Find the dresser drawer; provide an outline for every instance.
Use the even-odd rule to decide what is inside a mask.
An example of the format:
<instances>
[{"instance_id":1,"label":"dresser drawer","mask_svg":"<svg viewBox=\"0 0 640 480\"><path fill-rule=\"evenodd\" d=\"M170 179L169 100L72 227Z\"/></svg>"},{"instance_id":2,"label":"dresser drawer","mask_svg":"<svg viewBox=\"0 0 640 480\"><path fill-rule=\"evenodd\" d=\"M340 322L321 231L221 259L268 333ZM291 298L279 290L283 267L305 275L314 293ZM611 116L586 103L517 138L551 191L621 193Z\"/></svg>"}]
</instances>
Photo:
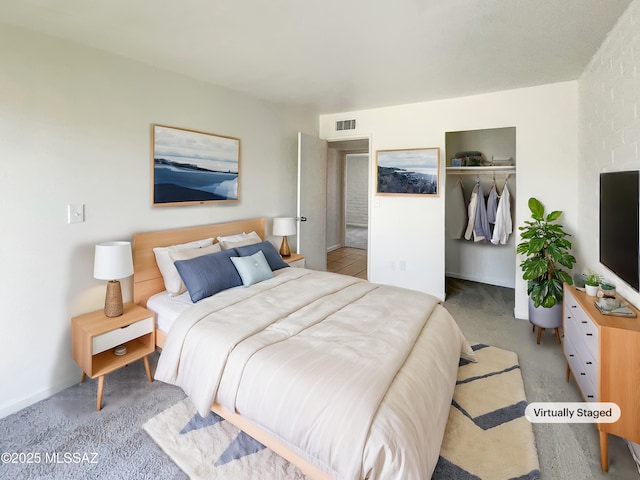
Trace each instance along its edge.
<instances>
[{"instance_id":1,"label":"dresser drawer","mask_svg":"<svg viewBox=\"0 0 640 480\"><path fill-rule=\"evenodd\" d=\"M93 345L92 354L95 355L109 349L129 341L136 338L152 332L154 327L154 321L153 317L150 317L131 324L125 327L119 328L94 337L93 338Z\"/></svg>"},{"instance_id":2,"label":"dresser drawer","mask_svg":"<svg viewBox=\"0 0 640 480\"><path fill-rule=\"evenodd\" d=\"M591 355L594 359L598 359L599 355L599 337L598 328L577 304L571 295L566 295L564 305L564 314L565 330L570 325L575 325L575 329L568 334L574 336L576 346L577 348L579 343L584 343L590 351Z\"/></svg>"},{"instance_id":3,"label":"dresser drawer","mask_svg":"<svg viewBox=\"0 0 640 480\"><path fill-rule=\"evenodd\" d=\"M599 357L599 339L598 328L588 316L584 312L582 309L574 309L573 314L573 318L580 329L581 334L584 338L586 344L590 351L592 356L596 359Z\"/></svg>"},{"instance_id":4,"label":"dresser drawer","mask_svg":"<svg viewBox=\"0 0 640 480\"><path fill-rule=\"evenodd\" d=\"M580 374L576 375L574 372L574 377L575 377L583 396L584 400L588 402L598 402L598 394L597 390L588 377Z\"/></svg>"},{"instance_id":5,"label":"dresser drawer","mask_svg":"<svg viewBox=\"0 0 640 480\"><path fill-rule=\"evenodd\" d=\"M598 378L597 373L597 366L592 359L586 360L580 356L580 351L574 346L569 337L565 336L563 348L571 370L576 381L583 396L586 401L597 401L598 397L597 392ZM595 365L595 377L594 371L591 367Z\"/></svg>"},{"instance_id":6,"label":"dresser drawer","mask_svg":"<svg viewBox=\"0 0 640 480\"><path fill-rule=\"evenodd\" d=\"M565 337L569 337L578 354L584 359L588 358L596 360L597 356L594 357L591 343L593 340L594 336L588 336L581 324L574 318L566 320L564 325L565 333ZM597 343L595 347L597 353ZM597 332L595 337L597 341Z\"/></svg>"}]
</instances>

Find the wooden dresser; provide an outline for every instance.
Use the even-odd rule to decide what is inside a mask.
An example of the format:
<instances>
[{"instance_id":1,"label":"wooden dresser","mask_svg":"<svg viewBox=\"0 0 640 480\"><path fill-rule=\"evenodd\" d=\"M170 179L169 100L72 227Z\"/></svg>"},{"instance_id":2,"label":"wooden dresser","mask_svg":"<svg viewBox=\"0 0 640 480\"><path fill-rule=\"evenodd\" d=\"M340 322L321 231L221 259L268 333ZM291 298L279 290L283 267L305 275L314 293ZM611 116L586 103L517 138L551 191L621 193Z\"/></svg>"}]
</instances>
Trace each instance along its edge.
<instances>
[{"instance_id":1,"label":"wooden dresser","mask_svg":"<svg viewBox=\"0 0 640 480\"><path fill-rule=\"evenodd\" d=\"M630 305L638 317L630 318L602 315L593 304L598 298L588 296L574 287L565 284L563 305L564 353L567 360L567 382L572 373L585 401L617 403L621 410L621 418L615 423L596 423L600 435L601 471L608 471L608 434L613 434L640 444L640 313Z\"/></svg>"}]
</instances>

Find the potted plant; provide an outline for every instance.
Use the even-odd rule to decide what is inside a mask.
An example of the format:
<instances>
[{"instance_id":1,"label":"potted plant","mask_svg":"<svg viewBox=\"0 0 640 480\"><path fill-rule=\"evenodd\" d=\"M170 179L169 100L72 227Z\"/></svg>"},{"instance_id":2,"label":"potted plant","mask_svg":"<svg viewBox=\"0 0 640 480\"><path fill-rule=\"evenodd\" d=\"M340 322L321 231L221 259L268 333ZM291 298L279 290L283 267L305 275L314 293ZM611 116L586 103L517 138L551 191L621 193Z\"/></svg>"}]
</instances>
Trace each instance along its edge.
<instances>
[{"instance_id":1,"label":"potted plant","mask_svg":"<svg viewBox=\"0 0 640 480\"><path fill-rule=\"evenodd\" d=\"M614 284L605 281L601 281L600 286L601 291L603 292L603 296L606 298L615 298L616 294L616 288Z\"/></svg>"},{"instance_id":2,"label":"potted plant","mask_svg":"<svg viewBox=\"0 0 640 480\"><path fill-rule=\"evenodd\" d=\"M554 328L559 341L559 334L557 330L562 325L562 313L563 283L572 284L572 277L560 267L572 268L577 260L569 253L572 246L571 242L567 239L570 235L564 231L563 226L555 222L562 215L562 211L553 211L545 216L545 208L538 199L531 197L527 203L531 212L532 219L524 222L524 226L519 227L522 241L517 247L517 253L527 257L520 265L523 271L523 279L528 281L527 292L529 296L529 319L534 325L541 328L538 333L538 344L540 339L540 333L545 328Z\"/></svg>"},{"instance_id":3,"label":"potted plant","mask_svg":"<svg viewBox=\"0 0 640 480\"><path fill-rule=\"evenodd\" d=\"M585 290L587 295L592 296L597 296L601 280L601 276L594 272L590 272L585 275Z\"/></svg>"}]
</instances>

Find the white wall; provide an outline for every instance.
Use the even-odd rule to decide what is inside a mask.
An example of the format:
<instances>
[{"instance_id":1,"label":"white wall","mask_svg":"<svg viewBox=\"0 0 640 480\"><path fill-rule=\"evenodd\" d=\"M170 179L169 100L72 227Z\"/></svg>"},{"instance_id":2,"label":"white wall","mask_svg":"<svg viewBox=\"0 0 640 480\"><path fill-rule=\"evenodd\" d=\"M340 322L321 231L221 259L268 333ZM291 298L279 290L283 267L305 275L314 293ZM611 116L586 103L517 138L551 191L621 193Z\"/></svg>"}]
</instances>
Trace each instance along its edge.
<instances>
[{"instance_id":1,"label":"white wall","mask_svg":"<svg viewBox=\"0 0 640 480\"><path fill-rule=\"evenodd\" d=\"M599 213L599 174L604 171L631 170L640 170L640 0L634 0L609 34L579 80L580 133L579 204L579 222L577 235L578 253L578 271L591 269L613 279L619 293L636 306L640 308L640 294L634 291L599 263L598 245Z\"/></svg>"},{"instance_id":2,"label":"white wall","mask_svg":"<svg viewBox=\"0 0 640 480\"><path fill-rule=\"evenodd\" d=\"M453 99L374 109L348 113L349 118L358 118L358 127L353 136L371 135L370 227L369 276L371 281L392 284L428 292L442 299L445 295L444 268L444 194L429 198L375 196L375 150L429 147L439 147L442 155L445 145L445 132L516 126L517 171L516 180L519 201L516 206L514 226L518 226L530 215L527 205L528 198L535 195L549 209L565 211L562 220L568 232L577 232L578 205L577 113L578 85L576 81L560 83ZM521 278L519 269L516 274L516 296L515 315L519 318L528 318L526 284ZM345 112L320 116L320 137L336 141L335 120L345 117ZM441 186L444 173L444 157L441 161Z\"/></svg>"},{"instance_id":3,"label":"white wall","mask_svg":"<svg viewBox=\"0 0 640 480\"><path fill-rule=\"evenodd\" d=\"M0 283L4 345L0 352L0 417L79 381L80 371L70 356L70 317L103 307L105 283L92 279L94 243L102 241L130 239L135 232L258 217L291 216L295 215L296 130L317 131L317 116L308 111L293 111L123 58L12 27L0 25L0 196L3 214L0 253L3 272ZM185 207L152 208L150 198L150 135L152 122L241 138L241 198L238 203ZM70 203L86 204L86 223L67 225L66 206ZM131 298L130 281L123 282L125 300Z\"/></svg>"}]
</instances>

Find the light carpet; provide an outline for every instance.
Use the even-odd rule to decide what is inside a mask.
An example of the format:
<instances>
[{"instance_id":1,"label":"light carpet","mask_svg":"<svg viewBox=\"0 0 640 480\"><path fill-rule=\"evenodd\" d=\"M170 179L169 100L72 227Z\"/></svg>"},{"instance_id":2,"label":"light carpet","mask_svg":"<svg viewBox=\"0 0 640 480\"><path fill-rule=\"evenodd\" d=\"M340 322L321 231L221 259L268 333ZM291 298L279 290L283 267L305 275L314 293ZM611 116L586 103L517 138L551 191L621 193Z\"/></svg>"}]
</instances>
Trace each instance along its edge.
<instances>
[{"instance_id":1,"label":"light carpet","mask_svg":"<svg viewBox=\"0 0 640 480\"><path fill-rule=\"evenodd\" d=\"M440 480L496 480L519 479L533 480L539 478L539 465L532 428L524 416L526 400L516 353L484 345L474 345L478 362L472 363L461 360L452 404L438 463L432 478ZM294 480L306 478L298 469L212 412L205 418L200 417L189 400L185 399L148 421L143 427L154 440L191 479L205 479L252 480L256 478L278 480Z\"/></svg>"}]
</instances>

